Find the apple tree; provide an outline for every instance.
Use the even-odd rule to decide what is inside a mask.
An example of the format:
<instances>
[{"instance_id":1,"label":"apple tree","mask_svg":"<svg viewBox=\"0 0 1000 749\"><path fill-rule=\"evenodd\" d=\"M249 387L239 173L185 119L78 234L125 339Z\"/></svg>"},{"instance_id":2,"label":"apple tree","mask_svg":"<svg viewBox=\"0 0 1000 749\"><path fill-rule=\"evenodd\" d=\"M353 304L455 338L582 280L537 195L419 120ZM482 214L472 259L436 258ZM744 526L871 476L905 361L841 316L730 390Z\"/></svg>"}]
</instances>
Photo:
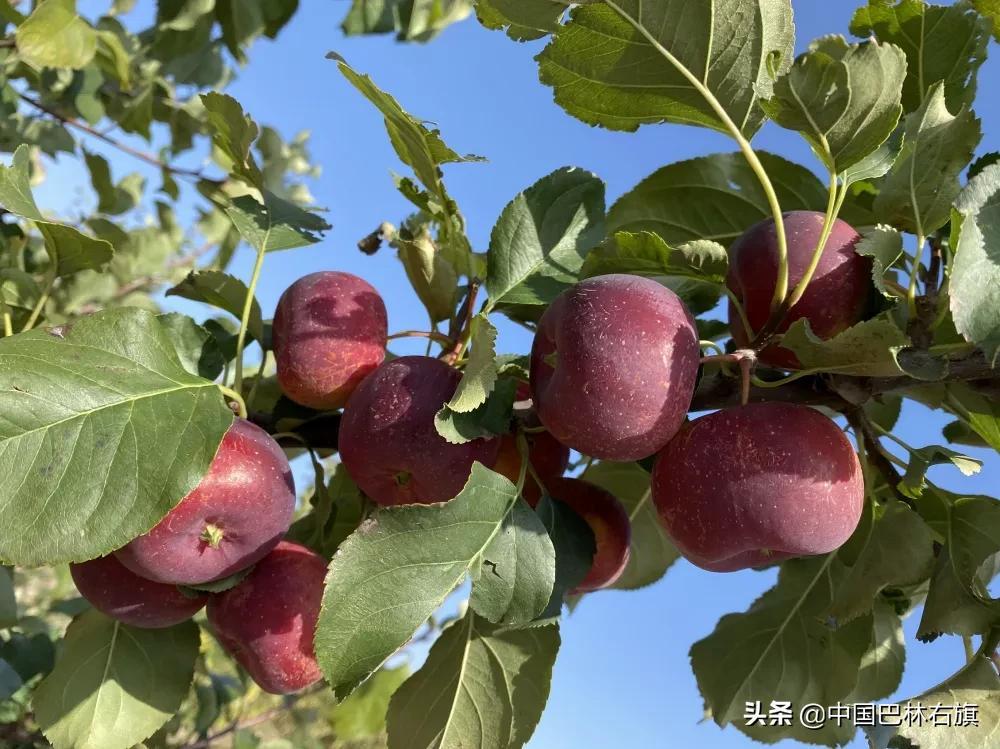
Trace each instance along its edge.
<instances>
[{"instance_id":1,"label":"apple tree","mask_svg":"<svg viewBox=\"0 0 1000 749\"><path fill-rule=\"evenodd\" d=\"M733 151L663 165L607 207L601 177L574 166L530 177L497 218L487 247L476 247L446 181L446 165L474 161L333 51L310 74L341 77L379 112L404 172L394 182L413 210L402 218L374 215L361 252L395 252L413 293L413 329L391 331L380 292L365 279L325 266L293 283L272 311L256 300L263 267L278 253L317 245L330 226L311 198L309 142L262 124L225 91L261 36L277 38L299 8L296 0L160 0L149 28L129 21L134 1L114 0L100 17L79 15L74 0L0 1L0 151L0 415L0 746L69 749L248 747L518 748L527 744L544 710L568 608L600 589L636 590L658 581L675 562L715 572L778 568L776 585L691 647L691 664L709 716L757 741L844 745L863 728L872 747L995 747L1000 729L1000 603L988 587L1000 568L1000 500L938 487L927 475L939 463L971 476L982 467L962 446L1000 448L1000 153L981 153L976 76L1000 27L996 1L867 0L847 28L796 48L792 0L554 0L354 0L342 25L346 34L394 33L401 42L427 43L449 25L471 18L518 41L542 40L538 74L567 115L602 128L703 126L732 138ZM977 706L976 720L944 728L929 719L876 726L858 719L807 724L745 720L746 704L789 698L822 706L883 703L898 690L905 656L902 617L919 616L918 640L961 637L968 657L945 682L886 708ZM77 216L51 216L33 197L54 157L81 160L94 197ZM893 432L907 401L948 414L943 435L912 446ZM816 158L806 166L754 147L754 136L767 121L805 139ZM498 330L518 324L533 334L531 350L498 351ZM108 149L153 169L159 178L113 174ZM200 304L200 317L161 312L160 291ZM235 277L229 264L241 244L256 258L248 278ZM403 337L426 341L425 356L398 356L390 349ZM297 492L289 460L310 466L315 479ZM431 644L423 665L406 656L416 642Z\"/></svg>"}]
</instances>

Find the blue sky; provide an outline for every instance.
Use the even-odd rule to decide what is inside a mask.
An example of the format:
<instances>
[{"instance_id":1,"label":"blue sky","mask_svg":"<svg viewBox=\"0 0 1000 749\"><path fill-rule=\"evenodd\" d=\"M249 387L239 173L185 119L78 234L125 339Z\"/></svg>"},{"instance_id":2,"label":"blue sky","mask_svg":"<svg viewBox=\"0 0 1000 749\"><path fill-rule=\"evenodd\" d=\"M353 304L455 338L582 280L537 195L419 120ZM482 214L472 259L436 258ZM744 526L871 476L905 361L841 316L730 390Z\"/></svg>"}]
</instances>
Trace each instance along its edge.
<instances>
[{"instance_id":1,"label":"blue sky","mask_svg":"<svg viewBox=\"0 0 1000 749\"><path fill-rule=\"evenodd\" d=\"M399 99L410 112L438 124L447 143L460 152L484 155L489 163L447 166L444 179L466 216L475 248L485 250L493 224L505 204L518 192L556 168L570 164L592 170L608 183L608 204L647 175L667 163L735 148L727 138L705 130L678 126L647 127L632 135L591 128L567 116L552 101L551 91L539 83L534 57L541 44L518 44L471 21L455 26L429 45L399 45L389 38L345 39L338 28L346 2L307 2L276 42L260 41L251 52L251 62L230 90L258 120L276 126L288 139L301 130L310 130L313 159L324 174L310 185L319 205L327 206L333 229L319 246L270 256L257 295L268 316L282 291L299 276L322 269L346 270L364 276L380 290L387 301L391 331L425 326L425 317L391 251L365 258L354 243L384 220L399 221L409 208L393 187L390 170L401 171L377 112L343 80L324 54L333 49ZM710 633L721 614L743 610L774 581L774 572L713 575L681 561L658 584L637 592L605 592L589 597L563 625L563 649L556 667L550 703L530 747L534 749L590 749L700 747L715 749L749 746L751 741L731 727L721 732L712 722L699 723L703 708L687 656L689 645ZM916 616L907 624L908 662L899 697L918 693L955 671L963 661L961 641L948 637L926 646L915 641ZM855 3L794 0L800 51L817 35L846 32ZM86 173L63 158L40 193L42 204L67 215L90 184ZM934 468L932 478L953 489L982 494L1000 485L1000 462L994 453L969 449L986 463L979 477L964 479L951 468ZM815 169L818 164L800 137L768 124L755 140L755 148L777 152ZM936 442L945 419L916 407L904 413L899 434L912 445ZM986 135L979 152L1000 149L1000 97L981 96L977 108ZM506 324L499 343L504 352L525 352L531 343L525 331ZM980 91L1000 90L1000 66L992 59L981 70ZM117 177L142 166L88 142L112 159ZM231 270L248 278L250 257L244 250ZM89 0L80 7L102 9L108 4Z\"/></svg>"}]
</instances>

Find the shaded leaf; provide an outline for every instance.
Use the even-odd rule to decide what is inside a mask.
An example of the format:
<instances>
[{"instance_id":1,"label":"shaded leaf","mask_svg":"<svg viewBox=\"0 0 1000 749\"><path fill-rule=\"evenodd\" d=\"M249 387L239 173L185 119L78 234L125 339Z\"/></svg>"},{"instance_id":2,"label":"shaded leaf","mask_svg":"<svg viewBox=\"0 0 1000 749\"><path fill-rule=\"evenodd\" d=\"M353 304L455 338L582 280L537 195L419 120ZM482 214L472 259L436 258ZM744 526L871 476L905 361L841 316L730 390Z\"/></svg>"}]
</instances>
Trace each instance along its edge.
<instances>
[{"instance_id":1,"label":"shaded leaf","mask_svg":"<svg viewBox=\"0 0 1000 749\"><path fill-rule=\"evenodd\" d=\"M620 273L651 277L664 276L683 277L724 286L728 267L728 256L725 248L714 242L706 240L698 240L671 247L658 235L648 232L634 233L618 232L607 242L588 254L580 273L583 278L607 274Z\"/></svg>"},{"instance_id":2,"label":"shaded leaf","mask_svg":"<svg viewBox=\"0 0 1000 749\"><path fill-rule=\"evenodd\" d=\"M911 451L905 474L898 488L909 497L916 497L923 493L926 483L926 474L932 465L936 465L950 463L960 470L963 475L970 476L979 472L982 467L982 462L939 445L933 445Z\"/></svg>"},{"instance_id":3,"label":"shaded leaf","mask_svg":"<svg viewBox=\"0 0 1000 749\"><path fill-rule=\"evenodd\" d=\"M190 688L199 648L198 628L191 621L166 629L142 629L125 626L91 609L73 621L68 630L59 662L53 672L39 684L32 702L36 718L43 733L56 749L126 749L152 735L179 709Z\"/></svg>"},{"instance_id":4,"label":"shaded leaf","mask_svg":"<svg viewBox=\"0 0 1000 749\"><path fill-rule=\"evenodd\" d=\"M478 314L472 319L471 328L470 353L460 381L455 393L446 406L449 410L459 413L469 413L485 403L497 380L496 343L497 331L485 314Z\"/></svg>"},{"instance_id":5,"label":"shaded leaf","mask_svg":"<svg viewBox=\"0 0 1000 749\"><path fill-rule=\"evenodd\" d=\"M803 369L818 369L852 375L877 377L898 375L901 371L896 360L897 353L904 347L909 345L909 339L886 314L859 323L824 341L813 334L807 320L803 318L795 320L781 339L781 346L795 353Z\"/></svg>"},{"instance_id":6,"label":"shaded leaf","mask_svg":"<svg viewBox=\"0 0 1000 749\"><path fill-rule=\"evenodd\" d=\"M297 248L320 242L322 233L331 228L327 222L316 214L308 211L264 189L262 194L263 203L251 195L246 195L233 199L225 209L230 218L244 240L259 252L270 252Z\"/></svg>"},{"instance_id":7,"label":"shaded leaf","mask_svg":"<svg viewBox=\"0 0 1000 749\"><path fill-rule=\"evenodd\" d=\"M182 282L167 291L165 296L176 296L204 303L225 311L234 316L237 320L241 320L245 303L249 290L243 282L236 278L220 271L205 270L190 272ZM253 298L247 330L250 335L258 341L263 341L263 319L261 309L257 300Z\"/></svg>"},{"instance_id":8,"label":"shaded leaf","mask_svg":"<svg viewBox=\"0 0 1000 749\"><path fill-rule=\"evenodd\" d=\"M596 542L593 530L583 518L566 504L545 494L540 500L536 510L549 535L555 551L555 577L551 598L540 618L544 620L559 618L567 594L583 581L591 569L596 551Z\"/></svg>"},{"instance_id":9,"label":"shaded leaf","mask_svg":"<svg viewBox=\"0 0 1000 749\"><path fill-rule=\"evenodd\" d=\"M865 232L861 240L855 245L854 249L857 254L872 258L872 277L874 285L884 297L889 300L897 299L887 289L884 282L886 275L889 270L903 254L903 239L901 234L896 230L888 226L879 225Z\"/></svg>"},{"instance_id":10,"label":"shaded leaf","mask_svg":"<svg viewBox=\"0 0 1000 749\"><path fill-rule=\"evenodd\" d=\"M504 377L498 381L484 404L467 413L455 412L446 405L435 415L435 426L439 434L450 443L461 444L474 439L487 438L509 432L513 411L512 410L516 395L517 381Z\"/></svg>"},{"instance_id":11,"label":"shaded leaf","mask_svg":"<svg viewBox=\"0 0 1000 749\"><path fill-rule=\"evenodd\" d=\"M447 27L466 18L472 11L472 0L353 0L352 6L341 26L346 36L370 34L396 33L399 41L425 42L431 40Z\"/></svg>"},{"instance_id":12,"label":"shaded leaf","mask_svg":"<svg viewBox=\"0 0 1000 749\"><path fill-rule=\"evenodd\" d=\"M476 11L479 21L488 28L496 30L503 30L515 41L527 41L541 38L557 30L559 21L567 9L567 4L554 0L477 0Z\"/></svg>"}]
</instances>

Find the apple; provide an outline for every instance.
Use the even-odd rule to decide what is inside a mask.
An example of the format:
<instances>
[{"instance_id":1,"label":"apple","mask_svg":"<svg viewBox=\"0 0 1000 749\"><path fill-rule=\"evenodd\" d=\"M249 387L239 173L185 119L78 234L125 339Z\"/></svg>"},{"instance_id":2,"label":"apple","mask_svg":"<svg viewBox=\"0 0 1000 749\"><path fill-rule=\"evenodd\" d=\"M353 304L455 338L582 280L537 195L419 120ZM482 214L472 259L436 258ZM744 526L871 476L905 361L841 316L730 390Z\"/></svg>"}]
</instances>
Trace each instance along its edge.
<instances>
[{"instance_id":1,"label":"apple","mask_svg":"<svg viewBox=\"0 0 1000 749\"><path fill-rule=\"evenodd\" d=\"M333 410L341 408L360 381L383 361L387 342L387 312L382 298L370 284L356 276L345 272L328 271L310 274L293 283L280 298L274 318L272 342L277 364L277 378L285 396L300 404L318 410Z\"/></svg>"},{"instance_id":2,"label":"apple","mask_svg":"<svg viewBox=\"0 0 1000 749\"><path fill-rule=\"evenodd\" d=\"M822 339L830 338L862 320L868 307L872 285L870 259L857 254L854 249L861 237L848 223L838 219L834 224L814 274L803 296L790 309L783 322L775 332L782 333L797 319L805 318L816 335ZM768 219L753 226L734 243L729 251L730 263L727 285L744 307L750 325L755 333L763 328L769 317L778 272L778 253L774 219ZM811 211L794 211L783 214L786 234L790 294L805 273L819 240L825 214ZM799 362L791 351L773 343L758 353L759 360L767 365L783 369L799 369ZM729 311L730 328L737 347L746 347L751 343L731 301Z\"/></svg>"},{"instance_id":3,"label":"apple","mask_svg":"<svg viewBox=\"0 0 1000 749\"><path fill-rule=\"evenodd\" d=\"M623 573L630 559L631 525L625 509L617 498L602 488L583 480L574 478L557 478L550 481L548 488L553 498L568 506L585 520L593 532L596 545L596 550L591 568L585 578L569 593L576 594L593 591L612 585Z\"/></svg>"},{"instance_id":4,"label":"apple","mask_svg":"<svg viewBox=\"0 0 1000 749\"><path fill-rule=\"evenodd\" d=\"M486 466L494 466L499 448L500 438L476 439L463 444L451 444L437 433L434 416L454 394L461 378L460 373L440 360L424 356L405 356L386 362L366 378L352 395L345 408L339 431L339 446L341 459L350 476L366 495L379 505L424 504L447 501L457 495L467 482L473 463L477 461Z\"/></svg>"},{"instance_id":5,"label":"apple","mask_svg":"<svg viewBox=\"0 0 1000 749\"><path fill-rule=\"evenodd\" d=\"M289 528L296 501L291 469L283 450L263 429L244 419L236 419L225 435L207 474L193 491L185 497L152 529L115 552L115 556L134 573L153 581L171 584L195 585L227 577L255 563L275 547Z\"/></svg>"},{"instance_id":6,"label":"apple","mask_svg":"<svg viewBox=\"0 0 1000 749\"><path fill-rule=\"evenodd\" d=\"M692 421L658 454L652 477L652 496L664 526L680 552L694 564L707 570L723 572L761 566L793 557L828 553L840 547L851 535L859 522L865 495L862 471L852 444L834 422L814 409L794 404L767 402L720 410Z\"/></svg>"},{"instance_id":7,"label":"apple","mask_svg":"<svg viewBox=\"0 0 1000 749\"><path fill-rule=\"evenodd\" d=\"M530 364L530 384L539 419L557 441L590 457L617 461L634 461L656 453L680 428L692 399L700 357L699 339L691 315L675 293L653 280L629 275L609 275L590 278L561 293L541 317L532 348Z\"/></svg>"},{"instance_id":8,"label":"apple","mask_svg":"<svg viewBox=\"0 0 1000 749\"><path fill-rule=\"evenodd\" d=\"M188 620L208 603L208 595L188 596L181 592L176 586L152 581L138 576L127 568L112 555L69 565L71 576L79 592L94 608L108 616L130 626L142 628L166 628Z\"/></svg>"},{"instance_id":9,"label":"apple","mask_svg":"<svg viewBox=\"0 0 1000 749\"><path fill-rule=\"evenodd\" d=\"M212 597L207 608L208 621L223 647L249 674L264 691L274 694L286 694L302 690L322 679L314 651L314 636L321 605L327 565L323 557L300 545L284 540L256 565L249 575L235 586Z\"/></svg>"}]
</instances>

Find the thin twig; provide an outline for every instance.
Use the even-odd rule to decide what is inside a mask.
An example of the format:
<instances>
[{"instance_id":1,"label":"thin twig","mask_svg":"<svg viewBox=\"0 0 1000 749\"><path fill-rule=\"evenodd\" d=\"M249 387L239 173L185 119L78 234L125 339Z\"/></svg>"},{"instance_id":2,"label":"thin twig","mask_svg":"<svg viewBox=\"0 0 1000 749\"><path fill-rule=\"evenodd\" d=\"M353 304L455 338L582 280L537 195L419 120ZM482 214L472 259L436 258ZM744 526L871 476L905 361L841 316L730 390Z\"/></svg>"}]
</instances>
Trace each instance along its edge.
<instances>
[{"instance_id":1,"label":"thin twig","mask_svg":"<svg viewBox=\"0 0 1000 749\"><path fill-rule=\"evenodd\" d=\"M200 170L177 167L161 160L153 155L134 148L106 134L75 118L64 115L28 95L18 92L19 98L34 107L63 123L104 142L129 155L146 163L179 176L193 177L199 179L204 178L204 173Z\"/></svg>"},{"instance_id":2,"label":"thin twig","mask_svg":"<svg viewBox=\"0 0 1000 749\"><path fill-rule=\"evenodd\" d=\"M455 341L451 349L443 353L441 358L450 364L454 364L460 357L466 345L473 317L473 313L481 282L479 279L472 278L469 282L469 287L460 313L451 326L452 337Z\"/></svg>"}]
</instances>

